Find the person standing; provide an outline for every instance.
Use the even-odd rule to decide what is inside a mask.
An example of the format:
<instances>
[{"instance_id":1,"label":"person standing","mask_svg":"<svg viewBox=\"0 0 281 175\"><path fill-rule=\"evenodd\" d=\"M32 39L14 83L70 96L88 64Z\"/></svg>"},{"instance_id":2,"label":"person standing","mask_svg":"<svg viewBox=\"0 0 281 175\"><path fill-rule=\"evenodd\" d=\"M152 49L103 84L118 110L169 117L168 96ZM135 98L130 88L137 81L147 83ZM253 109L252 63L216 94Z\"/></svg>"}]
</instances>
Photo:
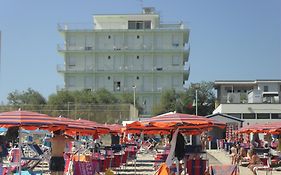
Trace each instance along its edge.
<instances>
[{"instance_id":1,"label":"person standing","mask_svg":"<svg viewBox=\"0 0 281 175\"><path fill-rule=\"evenodd\" d=\"M235 144L233 144L230 150L231 152L231 163L232 165L236 164L237 156L238 152L237 149L237 145Z\"/></svg>"},{"instance_id":2,"label":"person standing","mask_svg":"<svg viewBox=\"0 0 281 175\"><path fill-rule=\"evenodd\" d=\"M49 168L51 172L51 175L63 175L65 166L64 153L66 143L74 140L73 138L69 136L64 134L64 131L60 130L58 130L53 132L54 136L50 139L51 145L51 156Z\"/></svg>"}]
</instances>

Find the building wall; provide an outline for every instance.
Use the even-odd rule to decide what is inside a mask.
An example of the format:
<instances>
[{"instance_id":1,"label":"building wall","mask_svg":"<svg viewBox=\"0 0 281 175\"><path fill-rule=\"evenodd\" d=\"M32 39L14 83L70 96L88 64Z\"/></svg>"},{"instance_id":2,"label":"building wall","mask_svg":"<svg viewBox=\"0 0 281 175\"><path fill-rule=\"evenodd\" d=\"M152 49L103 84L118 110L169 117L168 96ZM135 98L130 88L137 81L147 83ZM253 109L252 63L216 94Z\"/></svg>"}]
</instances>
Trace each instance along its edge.
<instances>
[{"instance_id":1,"label":"building wall","mask_svg":"<svg viewBox=\"0 0 281 175\"><path fill-rule=\"evenodd\" d=\"M150 113L153 105L159 102L161 91L174 88L177 91L183 91L184 75L188 72L183 68L188 55L188 51L185 46L188 41L188 30L182 27L184 25L163 25L159 23L160 19L159 14L136 14L134 15L100 15L94 16L94 28L86 30L76 29L70 29L66 27L59 31L63 34L65 42L64 45L59 47L59 51L63 54L65 61L65 65L59 67L58 72L63 73L65 84L65 89L70 90L81 90L86 89L95 90L103 88L115 93L126 92L133 92L132 86L136 86L136 93L139 103L145 107L146 114ZM139 30L128 29L128 21L151 21L151 28Z\"/></svg>"}]
</instances>

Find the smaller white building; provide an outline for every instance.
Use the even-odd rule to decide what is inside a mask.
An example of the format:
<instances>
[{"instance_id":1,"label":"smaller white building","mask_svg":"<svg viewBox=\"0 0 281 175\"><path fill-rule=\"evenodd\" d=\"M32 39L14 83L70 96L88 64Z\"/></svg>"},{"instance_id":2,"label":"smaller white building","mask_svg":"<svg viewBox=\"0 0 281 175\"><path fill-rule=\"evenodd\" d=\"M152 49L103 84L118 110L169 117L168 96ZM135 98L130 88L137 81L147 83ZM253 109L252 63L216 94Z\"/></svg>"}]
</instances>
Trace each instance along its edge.
<instances>
[{"instance_id":1,"label":"smaller white building","mask_svg":"<svg viewBox=\"0 0 281 175\"><path fill-rule=\"evenodd\" d=\"M281 119L281 80L241 80L243 81L235 80L236 81L228 80L215 80L214 86L217 91L217 95L216 108L213 112L213 114L220 113L227 114L235 117L244 120L244 124L250 124L272 122L276 121Z\"/></svg>"}]
</instances>

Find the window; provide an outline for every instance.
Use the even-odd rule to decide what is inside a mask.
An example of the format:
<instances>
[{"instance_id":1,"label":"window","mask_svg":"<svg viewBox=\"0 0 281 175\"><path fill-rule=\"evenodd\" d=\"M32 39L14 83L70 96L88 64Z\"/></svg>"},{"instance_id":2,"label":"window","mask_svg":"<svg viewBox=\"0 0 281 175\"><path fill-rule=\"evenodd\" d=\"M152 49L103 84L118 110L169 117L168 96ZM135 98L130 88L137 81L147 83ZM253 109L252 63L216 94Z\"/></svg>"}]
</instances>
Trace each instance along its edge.
<instances>
[{"instance_id":1,"label":"window","mask_svg":"<svg viewBox=\"0 0 281 175\"><path fill-rule=\"evenodd\" d=\"M137 76L136 79L139 80L139 76Z\"/></svg>"},{"instance_id":2,"label":"window","mask_svg":"<svg viewBox=\"0 0 281 175\"><path fill-rule=\"evenodd\" d=\"M90 76L86 76L84 82L85 80L85 88L92 88L93 80L94 79Z\"/></svg>"},{"instance_id":3,"label":"window","mask_svg":"<svg viewBox=\"0 0 281 175\"><path fill-rule=\"evenodd\" d=\"M128 29L151 29L151 21L128 21Z\"/></svg>"},{"instance_id":4,"label":"window","mask_svg":"<svg viewBox=\"0 0 281 175\"><path fill-rule=\"evenodd\" d=\"M69 58L69 61L68 66L71 67L75 67L76 66L76 62L75 58Z\"/></svg>"},{"instance_id":5,"label":"window","mask_svg":"<svg viewBox=\"0 0 281 175\"><path fill-rule=\"evenodd\" d=\"M270 114L268 113L258 113L257 115L257 119L270 119Z\"/></svg>"},{"instance_id":6,"label":"window","mask_svg":"<svg viewBox=\"0 0 281 175\"><path fill-rule=\"evenodd\" d=\"M135 29L136 28L135 25L136 24L135 21L128 21L128 29Z\"/></svg>"},{"instance_id":7,"label":"window","mask_svg":"<svg viewBox=\"0 0 281 175\"><path fill-rule=\"evenodd\" d=\"M269 91L268 86L264 86L264 92L268 92Z\"/></svg>"},{"instance_id":8,"label":"window","mask_svg":"<svg viewBox=\"0 0 281 175\"><path fill-rule=\"evenodd\" d=\"M114 84L114 89L112 90L116 91L120 91L121 86L121 82L117 81L115 81Z\"/></svg>"},{"instance_id":9,"label":"window","mask_svg":"<svg viewBox=\"0 0 281 175\"><path fill-rule=\"evenodd\" d=\"M137 35L137 39L141 38L139 37L141 36Z\"/></svg>"},{"instance_id":10,"label":"window","mask_svg":"<svg viewBox=\"0 0 281 175\"><path fill-rule=\"evenodd\" d=\"M241 119L241 114L239 113L228 113L228 115L233 116L233 117Z\"/></svg>"},{"instance_id":11,"label":"window","mask_svg":"<svg viewBox=\"0 0 281 175\"><path fill-rule=\"evenodd\" d=\"M151 21L144 21L144 29L151 29Z\"/></svg>"},{"instance_id":12,"label":"window","mask_svg":"<svg viewBox=\"0 0 281 175\"><path fill-rule=\"evenodd\" d=\"M272 113L271 116L272 119L281 119L281 113Z\"/></svg>"},{"instance_id":13,"label":"window","mask_svg":"<svg viewBox=\"0 0 281 175\"><path fill-rule=\"evenodd\" d=\"M109 81L111 78L110 76L107 77Z\"/></svg>"},{"instance_id":14,"label":"window","mask_svg":"<svg viewBox=\"0 0 281 175\"><path fill-rule=\"evenodd\" d=\"M111 56L108 56L108 59L111 59Z\"/></svg>"},{"instance_id":15,"label":"window","mask_svg":"<svg viewBox=\"0 0 281 175\"><path fill-rule=\"evenodd\" d=\"M75 87L75 77L71 76L72 77L68 77L68 87Z\"/></svg>"},{"instance_id":16,"label":"window","mask_svg":"<svg viewBox=\"0 0 281 175\"><path fill-rule=\"evenodd\" d=\"M255 119L255 113L244 113L243 115L243 119Z\"/></svg>"},{"instance_id":17,"label":"window","mask_svg":"<svg viewBox=\"0 0 281 175\"><path fill-rule=\"evenodd\" d=\"M108 39L111 39L111 37L112 36L108 35Z\"/></svg>"},{"instance_id":18,"label":"window","mask_svg":"<svg viewBox=\"0 0 281 175\"><path fill-rule=\"evenodd\" d=\"M139 56L135 57L138 59L139 59Z\"/></svg>"},{"instance_id":19,"label":"window","mask_svg":"<svg viewBox=\"0 0 281 175\"><path fill-rule=\"evenodd\" d=\"M137 22L136 23L136 29L143 29L143 21L139 21Z\"/></svg>"},{"instance_id":20,"label":"window","mask_svg":"<svg viewBox=\"0 0 281 175\"><path fill-rule=\"evenodd\" d=\"M175 66L176 66L180 65L180 58L177 56L173 56L172 61L172 65Z\"/></svg>"}]
</instances>

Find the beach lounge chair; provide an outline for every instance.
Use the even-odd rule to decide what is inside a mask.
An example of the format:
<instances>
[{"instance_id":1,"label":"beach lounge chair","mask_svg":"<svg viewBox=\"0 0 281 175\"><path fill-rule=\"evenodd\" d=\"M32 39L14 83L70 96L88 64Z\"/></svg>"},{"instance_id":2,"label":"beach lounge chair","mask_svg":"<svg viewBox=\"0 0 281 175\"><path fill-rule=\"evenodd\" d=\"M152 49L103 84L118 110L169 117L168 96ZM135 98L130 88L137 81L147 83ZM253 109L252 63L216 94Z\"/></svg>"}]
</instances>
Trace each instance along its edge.
<instances>
[{"instance_id":1,"label":"beach lounge chair","mask_svg":"<svg viewBox=\"0 0 281 175\"><path fill-rule=\"evenodd\" d=\"M9 162L8 164L4 164L3 167L3 175L10 174L12 172L14 172L18 170L20 164L19 159L20 152L19 148L12 148L9 153L8 158ZM22 157L21 164L21 168L24 169L25 169L30 161L28 160L24 160Z\"/></svg>"},{"instance_id":2,"label":"beach lounge chair","mask_svg":"<svg viewBox=\"0 0 281 175\"><path fill-rule=\"evenodd\" d=\"M263 164L262 166L258 166L254 168L254 172L255 170L257 175L259 174L259 171L266 171L266 175L269 173L272 174L272 170L273 170L270 163L270 158L268 157L261 157L260 160L261 160Z\"/></svg>"},{"instance_id":3,"label":"beach lounge chair","mask_svg":"<svg viewBox=\"0 0 281 175\"><path fill-rule=\"evenodd\" d=\"M44 161L45 162L48 164L50 157L50 150L47 149L43 151L39 146L39 145L32 143L28 143L27 146L30 149L28 150L34 151L32 152L36 155L31 158L32 157L28 157L24 156L23 159L24 160L31 160L29 164L29 169L31 170L35 168L37 166L42 162Z\"/></svg>"},{"instance_id":4,"label":"beach lounge chair","mask_svg":"<svg viewBox=\"0 0 281 175\"><path fill-rule=\"evenodd\" d=\"M237 175L239 174L239 170L238 165L214 165L216 166L211 166L210 169L210 174L213 175Z\"/></svg>"}]
</instances>

